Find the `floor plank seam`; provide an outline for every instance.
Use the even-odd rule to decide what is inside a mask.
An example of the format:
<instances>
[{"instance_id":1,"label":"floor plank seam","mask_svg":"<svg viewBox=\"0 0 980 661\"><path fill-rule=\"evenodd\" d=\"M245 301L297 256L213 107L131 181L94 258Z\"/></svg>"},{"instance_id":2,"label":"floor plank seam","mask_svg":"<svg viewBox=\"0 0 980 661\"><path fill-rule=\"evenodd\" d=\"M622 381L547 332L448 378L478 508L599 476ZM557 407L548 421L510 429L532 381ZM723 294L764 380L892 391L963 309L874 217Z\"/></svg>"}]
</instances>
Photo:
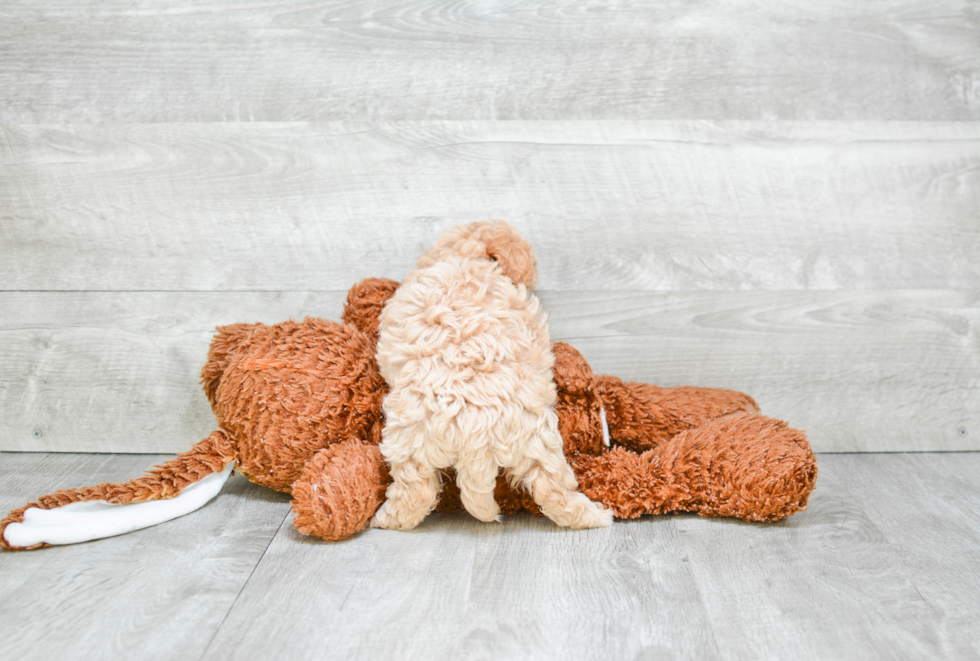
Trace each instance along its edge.
<instances>
[{"instance_id":1,"label":"floor plank seam","mask_svg":"<svg viewBox=\"0 0 980 661\"><path fill-rule=\"evenodd\" d=\"M266 547L255 563L248 577L242 586L232 603L229 607L221 621L215 629L203 651L199 661L203 661L218 634L237 604L241 596L254 575L257 568L264 558L269 548L273 542L278 536L282 528L289 516L290 510L285 513L283 519L275 532L271 537Z\"/></svg>"},{"instance_id":2,"label":"floor plank seam","mask_svg":"<svg viewBox=\"0 0 980 661\"><path fill-rule=\"evenodd\" d=\"M687 567L687 573L698 599L702 612L708 613L708 601L700 583L690 565ZM718 636L715 628L710 618L705 620L710 637L711 643L714 648L718 659L723 658L722 651L718 641ZM691 553L688 540L684 536L673 520L670 524L674 530L683 547L685 556L689 557Z\"/></svg>"}]
</instances>

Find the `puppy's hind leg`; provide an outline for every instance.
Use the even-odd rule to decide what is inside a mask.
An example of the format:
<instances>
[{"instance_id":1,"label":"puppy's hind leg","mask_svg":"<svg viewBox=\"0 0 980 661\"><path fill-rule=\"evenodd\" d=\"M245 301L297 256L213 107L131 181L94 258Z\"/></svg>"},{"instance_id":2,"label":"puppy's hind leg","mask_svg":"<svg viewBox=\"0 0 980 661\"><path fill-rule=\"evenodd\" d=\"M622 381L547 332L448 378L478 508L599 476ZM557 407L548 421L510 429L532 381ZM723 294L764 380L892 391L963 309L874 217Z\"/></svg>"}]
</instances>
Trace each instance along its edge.
<instances>
[{"instance_id":1,"label":"puppy's hind leg","mask_svg":"<svg viewBox=\"0 0 980 661\"><path fill-rule=\"evenodd\" d=\"M611 510L607 510L590 500L582 493L566 487L569 475L574 484L574 475L568 466L555 472L543 464L538 464L528 473L532 497L539 506L543 514L560 526L576 529L606 527L611 524L613 515Z\"/></svg>"},{"instance_id":2,"label":"puppy's hind leg","mask_svg":"<svg viewBox=\"0 0 980 661\"><path fill-rule=\"evenodd\" d=\"M573 472L563 455L561 438L557 425L557 416L550 410L541 422L537 432L524 444L523 453L512 466L508 466L508 472L513 478L521 480L530 489L532 497L539 506L543 514L560 526L578 529L606 527L612 523L612 512L593 502L577 490L578 485Z\"/></svg>"},{"instance_id":3,"label":"puppy's hind leg","mask_svg":"<svg viewBox=\"0 0 980 661\"><path fill-rule=\"evenodd\" d=\"M408 530L416 527L436 506L441 489L441 478L438 471L411 460L398 464L391 464L389 471L393 481L386 490L386 500L377 511L371 522L371 527L399 530Z\"/></svg>"}]
</instances>

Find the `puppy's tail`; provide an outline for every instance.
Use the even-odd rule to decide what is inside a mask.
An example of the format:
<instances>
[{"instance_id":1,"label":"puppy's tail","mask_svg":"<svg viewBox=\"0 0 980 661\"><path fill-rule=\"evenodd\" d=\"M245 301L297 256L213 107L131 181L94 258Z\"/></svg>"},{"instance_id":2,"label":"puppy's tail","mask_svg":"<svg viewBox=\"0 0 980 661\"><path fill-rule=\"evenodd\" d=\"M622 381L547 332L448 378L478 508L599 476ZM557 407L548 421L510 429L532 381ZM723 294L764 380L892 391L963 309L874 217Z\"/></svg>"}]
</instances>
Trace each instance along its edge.
<instances>
[{"instance_id":1,"label":"puppy's tail","mask_svg":"<svg viewBox=\"0 0 980 661\"><path fill-rule=\"evenodd\" d=\"M537 281L538 272L535 252L529 243L525 241L514 227L502 220L493 220L476 222L466 225L458 225L450 229L437 240L436 244L419 259L417 267L424 268L444 260L452 254L477 259L486 258L496 261L505 275L515 283L533 289Z\"/></svg>"},{"instance_id":2,"label":"puppy's tail","mask_svg":"<svg viewBox=\"0 0 980 661\"><path fill-rule=\"evenodd\" d=\"M231 472L236 453L234 443L224 432L214 430L209 437L193 446L190 450L128 482L61 490L12 511L0 523L0 548L8 550L29 550L51 545L69 544L112 536L158 524L198 509L215 496Z\"/></svg>"}]
</instances>

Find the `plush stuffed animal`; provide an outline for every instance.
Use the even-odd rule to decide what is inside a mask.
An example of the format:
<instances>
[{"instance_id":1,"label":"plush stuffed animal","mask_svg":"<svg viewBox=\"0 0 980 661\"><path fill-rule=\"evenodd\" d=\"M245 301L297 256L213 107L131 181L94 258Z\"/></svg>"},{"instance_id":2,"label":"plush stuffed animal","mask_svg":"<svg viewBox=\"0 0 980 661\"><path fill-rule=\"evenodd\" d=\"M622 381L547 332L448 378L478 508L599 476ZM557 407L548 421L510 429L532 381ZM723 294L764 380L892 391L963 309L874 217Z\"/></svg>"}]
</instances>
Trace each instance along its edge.
<instances>
[{"instance_id":1,"label":"plush stuffed animal","mask_svg":"<svg viewBox=\"0 0 980 661\"><path fill-rule=\"evenodd\" d=\"M692 387L662 388L645 383L625 382L614 376L596 376L580 352L564 342L553 344L558 400L556 406L565 453L577 478L580 490L590 499L611 509L616 518L636 518L646 514L689 512L705 516L725 516L760 522L777 521L805 509L818 473L815 458L803 432L760 414L752 397L735 391ZM381 453L373 443L339 443L326 449L293 487L294 524L299 531L331 540L341 540L363 529L378 506L390 481ZM541 515L529 493L512 487L502 475L498 479L494 496L502 513L511 514L524 510ZM464 511L452 471L447 473L437 511Z\"/></svg>"},{"instance_id":2,"label":"plush stuffed animal","mask_svg":"<svg viewBox=\"0 0 980 661\"><path fill-rule=\"evenodd\" d=\"M368 279L351 288L340 323L311 318L274 325L240 324L218 328L201 379L220 428L186 452L130 482L58 491L12 511L0 523L0 548L25 549L97 539L153 525L197 509L217 493L233 466L255 483L291 494L297 530L329 540L341 540L363 529L383 501L390 479L379 447L383 422L382 401L387 389L375 359L380 311L399 285L392 280ZM805 508L816 479L816 462L803 433L759 414L752 398L733 391L698 388L663 388L594 374L578 351L561 342L554 344L557 411L566 456L585 495L624 518L672 512L694 512L704 516L730 516L752 521L776 521ZM495 495L502 512L538 511L529 495L499 479ZM463 509L450 475L437 510Z\"/></svg>"}]
</instances>

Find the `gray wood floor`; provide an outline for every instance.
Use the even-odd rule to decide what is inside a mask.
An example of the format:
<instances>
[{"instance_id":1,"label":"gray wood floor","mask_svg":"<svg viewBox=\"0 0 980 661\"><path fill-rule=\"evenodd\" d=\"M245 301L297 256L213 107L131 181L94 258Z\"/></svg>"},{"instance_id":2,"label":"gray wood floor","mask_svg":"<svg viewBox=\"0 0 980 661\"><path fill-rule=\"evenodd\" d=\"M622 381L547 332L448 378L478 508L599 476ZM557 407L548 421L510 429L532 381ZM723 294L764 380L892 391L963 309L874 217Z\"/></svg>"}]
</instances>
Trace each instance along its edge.
<instances>
[{"instance_id":1,"label":"gray wood floor","mask_svg":"<svg viewBox=\"0 0 980 661\"><path fill-rule=\"evenodd\" d=\"M197 512L170 523L112 539L33 552L0 554L0 630L6 659L368 659L401 658L462 659L874 659L980 659L980 453L826 454L819 456L820 476L808 510L781 523L764 525L689 516L648 517L596 531L564 532L543 519L515 515L496 525L481 524L464 514L433 515L412 533L371 530L343 543L326 543L301 536L292 527L287 498L234 477L215 501ZM6 510L56 488L127 478L164 456L0 453L0 509Z\"/></svg>"}]
</instances>

